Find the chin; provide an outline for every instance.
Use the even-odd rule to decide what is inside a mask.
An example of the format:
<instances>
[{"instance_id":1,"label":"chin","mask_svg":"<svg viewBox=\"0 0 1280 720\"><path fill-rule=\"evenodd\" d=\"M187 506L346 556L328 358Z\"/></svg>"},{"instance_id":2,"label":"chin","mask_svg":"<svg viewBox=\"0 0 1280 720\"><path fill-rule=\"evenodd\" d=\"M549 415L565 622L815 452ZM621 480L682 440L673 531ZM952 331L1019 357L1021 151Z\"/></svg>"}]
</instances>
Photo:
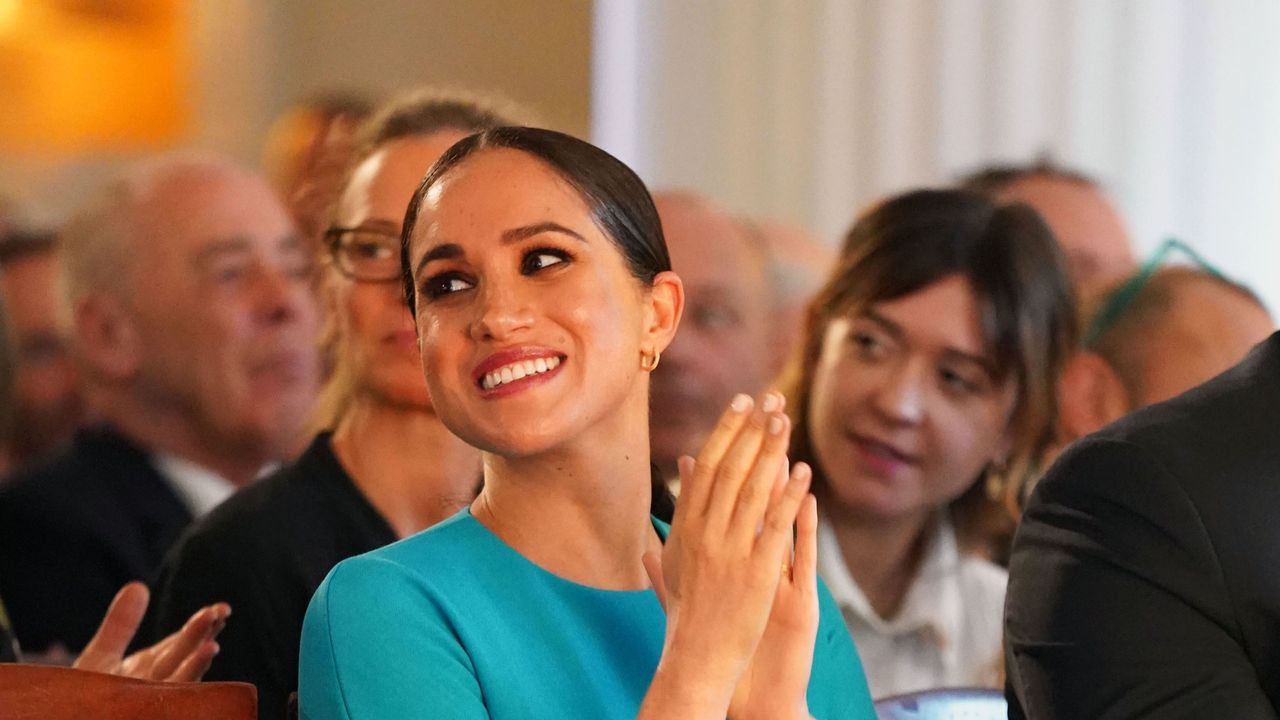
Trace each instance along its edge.
<instances>
[{"instance_id":1,"label":"chin","mask_svg":"<svg viewBox=\"0 0 1280 720\"><path fill-rule=\"evenodd\" d=\"M908 515L915 510L915 504L895 488L865 486L852 489L836 490L830 494L830 501L838 503L848 512L869 518L882 519L890 519ZM864 486L866 481L860 481Z\"/></svg>"},{"instance_id":2,"label":"chin","mask_svg":"<svg viewBox=\"0 0 1280 720\"><path fill-rule=\"evenodd\" d=\"M484 452L506 458L532 457L553 450L564 442L564 434L547 432L543 421L544 428L513 431L514 423L504 423L500 421L481 425L473 424L458 425L445 418L441 418L449 429L466 443Z\"/></svg>"}]
</instances>

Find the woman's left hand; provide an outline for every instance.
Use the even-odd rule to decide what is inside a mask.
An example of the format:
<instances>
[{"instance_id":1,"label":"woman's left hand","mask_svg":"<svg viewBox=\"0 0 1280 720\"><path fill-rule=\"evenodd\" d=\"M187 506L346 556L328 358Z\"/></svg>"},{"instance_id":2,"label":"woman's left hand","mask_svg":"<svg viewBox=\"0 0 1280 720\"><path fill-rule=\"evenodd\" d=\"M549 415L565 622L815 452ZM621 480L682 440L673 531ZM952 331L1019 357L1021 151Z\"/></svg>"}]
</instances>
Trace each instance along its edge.
<instances>
[{"instance_id":1,"label":"woman's left hand","mask_svg":"<svg viewBox=\"0 0 1280 720\"><path fill-rule=\"evenodd\" d=\"M786 547L776 560L781 575L764 632L749 663L733 693L728 715L731 720L750 720L754 718L809 718L806 696L812 665L819 619L816 562L816 533L817 523L816 500L811 494L805 498L796 518L796 539L793 560L791 547ZM663 569L660 556L652 554L643 558L660 600L665 609L669 576ZM678 462L682 482L688 482L695 475L696 463L693 458L685 457ZM789 474L784 467L771 492L769 503L773 503L782 492ZM811 475L811 469L801 462L794 470L796 475Z\"/></svg>"},{"instance_id":2,"label":"woman's left hand","mask_svg":"<svg viewBox=\"0 0 1280 720\"><path fill-rule=\"evenodd\" d=\"M732 720L750 720L754 718L810 718L806 697L819 621L816 567L816 501L811 494L805 500L797 517L797 536L793 563L789 551L778 560L782 574L766 628L749 665L736 686L728 714Z\"/></svg>"}]
</instances>

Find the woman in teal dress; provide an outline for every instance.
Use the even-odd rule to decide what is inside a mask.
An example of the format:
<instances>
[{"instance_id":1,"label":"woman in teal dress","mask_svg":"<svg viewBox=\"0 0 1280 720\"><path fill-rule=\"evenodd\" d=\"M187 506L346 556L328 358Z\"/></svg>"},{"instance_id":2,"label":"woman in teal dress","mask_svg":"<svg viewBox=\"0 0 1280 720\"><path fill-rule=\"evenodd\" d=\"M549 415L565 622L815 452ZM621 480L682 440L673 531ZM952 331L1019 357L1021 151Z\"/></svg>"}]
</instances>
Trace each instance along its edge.
<instances>
[{"instance_id":1,"label":"woman in teal dress","mask_svg":"<svg viewBox=\"0 0 1280 720\"><path fill-rule=\"evenodd\" d=\"M470 136L436 162L414 196L404 222L402 255L408 300L417 324L422 363L436 410L448 428L483 452L485 489L470 507L430 530L338 565L318 590L306 615L301 649L300 710L307 720L391 718L874 718L861 667L838 611L816 578L816 509L805 464L787 470L788 421L780 394L735 398L698 457L681 461L682 499L670 528L650 514L648 375L678 328L684 292L670 265L657 214L641 181L617 159L586 143L545 129L502 128Z\"/></svg>"}]
</instances>

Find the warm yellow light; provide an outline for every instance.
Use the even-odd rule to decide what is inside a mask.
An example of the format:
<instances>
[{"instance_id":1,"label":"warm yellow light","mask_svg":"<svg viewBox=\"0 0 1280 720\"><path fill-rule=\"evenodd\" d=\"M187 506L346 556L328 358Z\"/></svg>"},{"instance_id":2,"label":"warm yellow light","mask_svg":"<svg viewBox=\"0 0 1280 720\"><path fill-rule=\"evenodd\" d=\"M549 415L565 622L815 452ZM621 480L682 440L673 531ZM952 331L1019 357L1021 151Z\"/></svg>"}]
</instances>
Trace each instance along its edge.
<instances>
[{"instance_id":1,"label":"warm yellow light","mask_svg":"<svg viewBox=\"0 0 1280 720\"><path fill-rule=\"evenodd\" d=\"M169 143L184 131L188 115L188 61L183 0L136 0L37 2L30 0L0 0L0 29L5 18L14 18L7 32L0 30L0 96L6 103L0 118L0 150L73 152L139 149Z\"/></svg>"},{"instance_id":2,"label":"warm yellow light","mask_svg":"<svg viewBox=\"0 0 1280 720\"><path fill-rule=\"evenodd\" d=\"M17 26L21 8L22 0L0 0L0 35L13 31Z\"/></svg>"}]
</instances>

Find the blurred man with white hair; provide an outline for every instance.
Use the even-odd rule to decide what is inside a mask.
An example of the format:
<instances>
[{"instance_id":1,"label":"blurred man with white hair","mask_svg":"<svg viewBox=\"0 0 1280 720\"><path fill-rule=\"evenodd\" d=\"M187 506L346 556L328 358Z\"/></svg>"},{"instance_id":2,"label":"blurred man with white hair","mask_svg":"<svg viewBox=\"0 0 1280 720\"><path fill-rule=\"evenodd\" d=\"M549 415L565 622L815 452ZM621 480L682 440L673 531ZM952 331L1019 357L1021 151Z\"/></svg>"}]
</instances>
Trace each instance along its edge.
<instances>
[{"instance_id":1,"label":"blurred man with white hair","mask_svg":"<svg viewBox=\"0 0 1280 720\"><path fill-rule=\"evenodd\" d=\"M0 589L24 648L38 652L60 645L76 651L88 641L117 589L130 580L149 577L178 533L192 520L295 450L318 383L317 314L310 288L311 257L273 193L259 176L215 158L182 155L157 159L133 168L107 186L74 216L63 232L60 277L69 336L80 367L88 409L102 421L77 433L71 444L47 465L22 473L0 496Z\"/></svg>"}]
</instances>

